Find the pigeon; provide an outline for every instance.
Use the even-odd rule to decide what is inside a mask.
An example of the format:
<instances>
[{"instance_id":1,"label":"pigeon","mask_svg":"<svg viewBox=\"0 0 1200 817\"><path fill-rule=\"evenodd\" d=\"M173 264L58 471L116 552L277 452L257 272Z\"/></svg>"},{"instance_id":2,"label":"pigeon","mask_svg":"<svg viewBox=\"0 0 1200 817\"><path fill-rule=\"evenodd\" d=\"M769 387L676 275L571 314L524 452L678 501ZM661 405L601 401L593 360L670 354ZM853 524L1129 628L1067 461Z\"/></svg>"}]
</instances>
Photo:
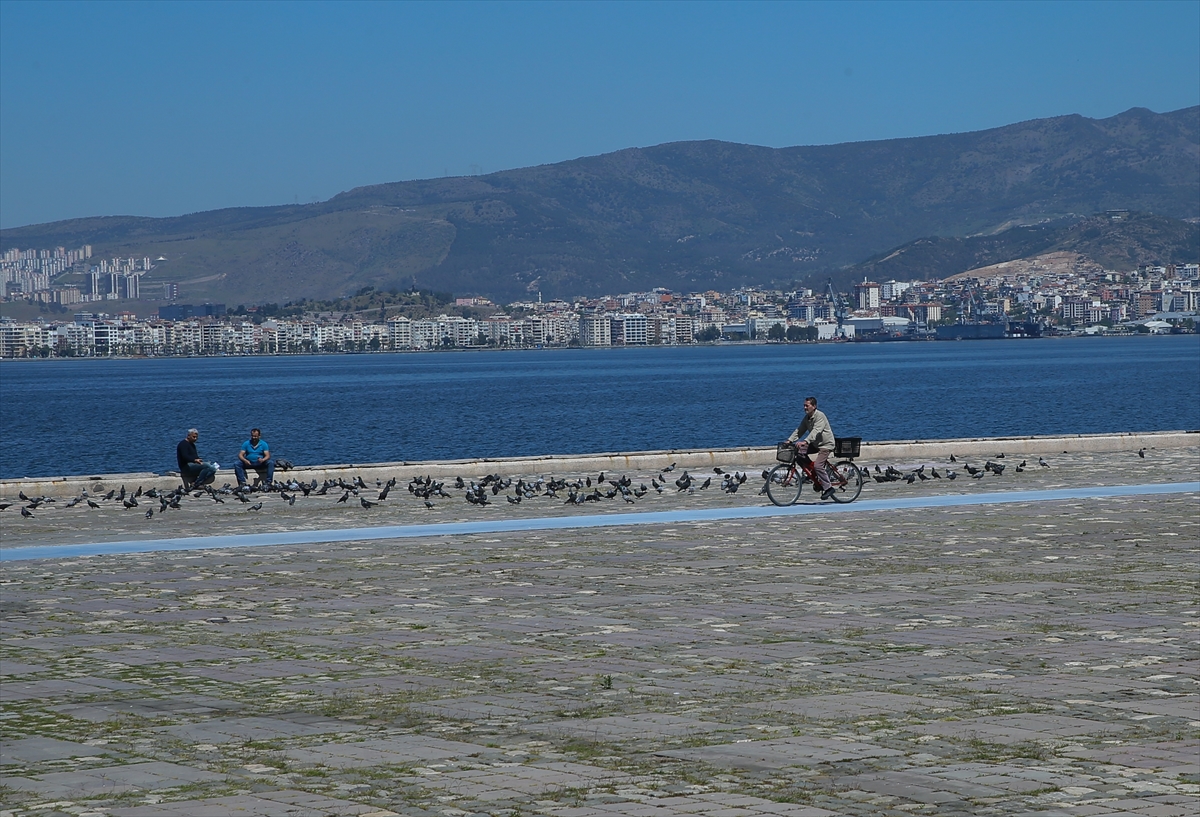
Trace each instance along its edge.
<instances>
[{"instance_id":1,"label":"pigeon","mask_svg":"<svg viewBox=\"0 0 1200 817\"><path fill-rule=\"evenodd\" d=\"M1038 463L1040 467L1048 468L1051 466L1041 457L1039 457Z\"/></svg>"},{"instance_id":2,"label":"pigeon","mask_svg":"<svg viewBox=\"0 0 1200 817\"><path fill-rule=\"evenodd\" d=\"M360 504L364 509L368 509L378 504L377 502L371 502L364 498L360 496Z\"/></svg>"},{"instance_id":3,"label":"pigeon","mask_svg":"<svg viewBox=\"0 0 1200 817\"><path fill-rule=\"evenodd\" d=\"M1145 448L1141 448L1137 453L1139 457L1140 458L1144 459L1145 457Z\"/></svg>"},{"instance_id":4,"label":"pigeon","mask_svg":"<svg viewBox=\"0 0 1200 817\"><path fill-rule=\"evenodd\" d=\"M946 478L952 481L956 479L958 475L955 471L948 470L946 473Z\"/></svg>"},{"instance_id":5,"label":"pigeon","mask_svg":"<svg viewBox=\"0 0 1200 817\"><path fill-rule=\"evenodd\" d=\"M137 507L138 505L137 501L131 497L130 498L122 500L122 503L126 509L131 509Z\"/></svg>"},{"instance_id":6,"label":"pigeon","mask_svg":"<svg viewBox=\"0 0 1200 817\"><path fill-rule=\"evenodd\" d=\"M942 478L936 468L931 468L931 475L933 478L940 479Z\"/></svg>"},{"instance_id":7,"label":"pigeon","mask_svg":"<svg viewBox=\"0 0 1200 817\"><path fill-rule=\"evenodd\" d=\"M29 497L25 495L23 491L19 491L18 494L19 499L23 501L30 501Z\"/></svg>"},{"instance_id":8,"label":"pigeon","mask_svg":"<svg viewBox=\"0 0 1200 817\"><path fill-rule=\"evenodd\" d=\"M949 455L949 461L952 463L957 462L957 460L954 454Z\"/></svg>"},{"instance_id":9,"label":"pigeon","mask_svg":"<svg viewBox=\"0 0 1200 817\"><path fill-rule=\"evenodd\" d=\"M7 509L7 508L12 506L13 503L0 503L0 511Z\"/></svg>"},{"instance_id":10,"label":"pigeon","mask_svg":"<svg viewBox=\"0 0 1200 817\"><path fill-rule=\"evenodd\" d=\"M675 470L677 463L673 462L666 468L662 469L661 473L667 473Z\"/></svg>"},{"instance_id":11,"label":"pigeon","mask_svg":"<svg viewBox=\"0 0 1200 817\"><path fill-rule=\"evenodd\" d=\"M93 509L97 509L101 506L97 503L88 498L87 505Z\"/></svg>"},{"instance_id":12,"label":"pigeon","mask_svg":"<svg viewBox=\"0 0 1200 817\"><path fill-rule=\"evenodd\" d=\"M724 471L719 467L714 467L713 472L719 475L723 475Z\"/></svg>"},{"instance_id":13,"label":"pigeon","mask_svg":"<svg viewBox=\"0 0 1200 817\"><path fill-rule=\"evenodd\" d=\"M348 490L344 492L341 498L340 497L334 504L345 503L350 496L351 492Z\"/></svg>"},{"instance_id":14,"label":"pigeon","mask_svg":"<svg viewBox=\"0 0 1200 817\"><path fill-rule=\"evenodd\" d=\"M145 518L149 519L153 517L154 513L153 508L148 508L145 514Z\"/></svg>"},{"instance_id":15,"label":"pigeon","mask_svg":"<svg viewBox=\"0 0 1200 817\"><path fill-rule=\"evenodd\" d=\"M705 489L709 487L711 483L711 476L710 478L706 478L706 479L702 485L700 485L700 489Z\"/></svg>"},{"instance_id":16,"label":"pigeon","mask_svg":"<svg viewBox=\"0 0 1200 817\"><path fill-rule=\"evenodd\" d=\"M21 507L21 515L26 518L34 518L34 516L27 507Z\"/></svg>"},{"instance_id":17,"label":"pigeon","mask_svg":"<svg viewBox=\"0 0 1200 817\"><path fill-rule=\"evenodd\" d=\"M260 501L246 510L250 511L258 511L263 507L263 503Z\"/></svg>"},{"instance_id":18,"label":"pigeon","mask_svg":"<svg viewBox=\"0 0 1200 817\"><path fill-rule=\"evenodd\" d=\"M964 467L967 472L973 477L981 473L980 470L974 467L967 463Z\"/></svg>"}]
</instances>

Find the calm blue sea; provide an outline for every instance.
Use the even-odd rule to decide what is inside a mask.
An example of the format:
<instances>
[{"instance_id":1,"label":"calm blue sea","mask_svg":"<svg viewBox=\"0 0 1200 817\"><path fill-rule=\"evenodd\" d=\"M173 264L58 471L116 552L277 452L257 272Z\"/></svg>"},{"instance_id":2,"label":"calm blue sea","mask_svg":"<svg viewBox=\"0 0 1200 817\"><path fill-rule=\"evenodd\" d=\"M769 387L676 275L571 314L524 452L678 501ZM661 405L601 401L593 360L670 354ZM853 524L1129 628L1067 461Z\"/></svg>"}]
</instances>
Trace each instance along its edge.
<instances>
[{"instance_id":1,"label":"calm blue sea","mask_svg":"<svg viewBox=\"0 0 1200 817\"><path fill-rule=\"evenodd\" d=\"M858 435L867 440L1200 429L1200 336L1184 336L878 344L764 345L274 357L6 362L0 364L0 478L174 469L174 447L190 425L200 429L200 455L229 466L251 426L260 426L275 455L304 465L773 444L796 426L805 394L817 395L838 436Z\"/></svg>"}]
</instances>

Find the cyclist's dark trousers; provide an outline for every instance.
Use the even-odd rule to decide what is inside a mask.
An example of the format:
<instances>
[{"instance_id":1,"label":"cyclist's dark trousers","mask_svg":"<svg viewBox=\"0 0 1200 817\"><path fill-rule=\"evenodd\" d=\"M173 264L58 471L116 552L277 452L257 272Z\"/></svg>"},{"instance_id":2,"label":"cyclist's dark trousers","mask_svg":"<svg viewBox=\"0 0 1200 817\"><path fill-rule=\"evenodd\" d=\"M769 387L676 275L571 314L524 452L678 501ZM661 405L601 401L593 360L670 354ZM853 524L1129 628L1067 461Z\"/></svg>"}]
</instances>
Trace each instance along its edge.
<instances>
[{"instance_id":1,"label":"cyclist's dark trousers","mask_svg":"<svg viewBox=\"0 0 1200 817\"><path fill-rule=\"evenodd\" d=\"M815 450L810 446L808 455L812 460L814 464L814 469L822 490L827 490L831 487L829 479L826 472L826 464L831 452L827 450Z\"/></svg>"}]
</instances>

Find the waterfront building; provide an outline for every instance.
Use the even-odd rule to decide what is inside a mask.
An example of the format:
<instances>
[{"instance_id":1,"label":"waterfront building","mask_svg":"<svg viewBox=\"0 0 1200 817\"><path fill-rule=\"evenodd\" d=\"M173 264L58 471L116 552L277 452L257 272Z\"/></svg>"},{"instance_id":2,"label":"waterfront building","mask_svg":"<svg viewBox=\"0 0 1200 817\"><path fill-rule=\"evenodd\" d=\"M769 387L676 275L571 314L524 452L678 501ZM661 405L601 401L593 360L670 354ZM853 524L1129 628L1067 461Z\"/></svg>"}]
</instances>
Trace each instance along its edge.
<instances>
[{"instance_id":1,"label":"waterfront building","mask_svg":"<svg viewBox=\"0 0 1200 817\"><path fill-rule=\"evenodd\" d=\"M611 346L611 319L605 315L593 315L580 317L580 333L579 338L582 346Z\"/></svg>"},{"instance_id":2,"label":"waterfront building","mask_svg":"<svg viewBox=\"0 0 1200 817\"><path fill-rule=\"evenodd\" d=\"M863 282L855 285L855 296L857 303L858 309L878 309L881 301L881 289L880 285L874 282L863 281Z\"/></svg>"}]
</instances>

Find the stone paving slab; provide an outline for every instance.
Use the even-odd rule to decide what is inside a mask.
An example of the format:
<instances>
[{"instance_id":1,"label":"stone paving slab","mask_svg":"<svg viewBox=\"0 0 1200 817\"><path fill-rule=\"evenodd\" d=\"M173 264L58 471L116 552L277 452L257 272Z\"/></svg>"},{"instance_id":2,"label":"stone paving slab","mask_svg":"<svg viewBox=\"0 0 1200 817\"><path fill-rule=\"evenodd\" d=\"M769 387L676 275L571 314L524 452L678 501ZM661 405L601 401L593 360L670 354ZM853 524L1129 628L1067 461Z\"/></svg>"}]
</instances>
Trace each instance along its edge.
<instances>
[{"instance_id":1,"label":"stone paving slab","mask_svg":"<svg viewBox=\"0 0 1200 817\"><path fill-rule=\"evenodd\" d=\"M300 791L272 791L199 800L181 801L129 808L114 809L111 813L112 817L229 817L234 814L243 817L392 817L397 812Z\"/></svg>"},{"instance_id":2,"label":"stone paving slab","mask_svg":"<svg viewBox=\"0 0 1200 817\"><path fill-rule=\"evenodd\" d=\"M576 763L553 762L549 763L495 765L489 768L444 773L421 780L420 785L483 802L506 801L524 801L555 789L574 789L618 785L630 780L630 775L622 772Z\"/></svg>"},{"instance_id":3,"label":"stone paving slab","mask_svg":"<svg viewBox=\"0 0 1200 817\"><path fill-rule=\"evenodd\" d=\"M503 718L524 718L549 712L554 712L571 707L571 701L553 696L528 693L517 693L504 695L471 696L455 699L445 699L426 704L415 704L409 709L443 717L464 720L479 721Z\"/></svg>"},{"instance_id":4,"label":"stone paving slab","mask_svg":"<svg viewBox=\"0 0 1200 817\"><path fill-rule=\"evenodd\" d=\"M1002 743L1017 743L1036 740L1045 740L1083 735L1105 735L1123 732L1131 727L1125 724L1097 721L1080 718L1049 714L1038 714L975 718L957 721L923 724L911 727L912 731L926 735L937 735L965 739L980 739Z\"/></svg>"},{"instance_id":5,"label":"stone paving slab","mask_svg":"<svg viewBox=\"0 0 1200 817\"><path fill-rule=\"evenodd\" d=\"M403 766L426 763L433 761L476 756L485 753L484 748L476 744L445 740L422 736L396 736L398 737L348 743L330 743L314 748L288 750L287 757L299 764L316 764L340 768L361 768L379 766Z\"/></svg>"},{"instance_id":6,"label":"stone paving slab","mask_svg":"<svg viewBox=\"0 0 1200 817\"><path fill-rule=\"evenodd\" d=\"M870 744L820 738L784 738L773 740L748 740L730 744L718 744L695 749L670 750L658 753L665 757L673 757L734 768L757 769L803 766L896 756L902 753L895 750Z\"/></svg>"},{"instance_id":7,"label":"stone paving slab","mask_svg":"<svg viewBox=\"0 0 1200 817\"><path fill-rule=\"evenodd\" d=\"M0 765L34 764L46 761L101 755L106 753L102 747L92 746L46 737L30 737L0 742Z\"/></svg>"},{"instance_id":8,"label":"stone paving slab","mask_svg":"<svg viewBox=\"0 0 1200 817\"><path fill-rule=\"evenodd\" d=\"M957 702L950 700L897 694L888 692L859 692L837 695L817 695L797 698L749 703L748 708L769 713L790 713L814 719L837 719L903 712L925 712L933 715L950 711L958 706Z\"/></svg>"},{"instance_id":9,"label":"stone paving slab","mask_svg":"<svg viewBox=\"0 0 1200 817\"><path fill-rule=\"evenodd\" d=\"M638 740L652 734L657 739L664 737L690 737L734 728L727 725L674 715L658 713L646 713L637 715L605 717L586 719L568 719L528 725L530 729L549 734L574 737L594 741L621 741Z\"/></svg>"},{"instance_id":10,"label":"stone paving slab","mask_svg":"<svg viewBox=\"0 0 1200 817\"><path fill-rule=\"evenodd\" d=\"M311 716L286 719L267 717L256 717L210 720L199 723L157 728L154 732L171 736L194 743L222 743L234 741L263 741L286 737L305 736L338 732L353 732L363 729L363 725Z\"/></svg>"},{"instance_id":11,"label":"stone paving slab","mask_svg":"<svg viewBox=\"0 0 1200 817\"><path fill-rule=\"evenodd\" d=\"M147 762L125 765L43 774L32 779L25 777L4 777L4 784L18 790L34 792L43 797L60 798L78 798L117 794L133 791L152 791L197 783L220 781L224 779L223 775L176 764L160 762Z\"/></svg>"},{"instance_id":12,"label":"stone paving slab","mask_svg":"<svg viewBox=\"0 0 1200 817\"><path fill-rule=\"evenodd\" d=\"M141 698L110 701L96 701L88 703L56 705L49 708L54 711L75 718L97 722L101 722L131 716L151 719L201 715L216 715L243 708L241 703L200 695L185 698L145 699Z\"/></svg>"},{"instance_id":13,"label":"stone paving slab","mask_svg":"<svg viewBox=\"0 0 1200 817\"><path fill-rule=\"evenodd\" d=\"M0 686L0 702L16 701L30 699L50 699L69 696L85 696L109 693L115 691L134 691L138 689L136 685L120 681L93 677L68 679L45 679L22 683L5 683Z\"/></svg>"},{"instance_id":14,"label":"stone paving slab","mask_svg":"<svg viewBox=\"0 0 1200 817\"><path fill-rule=\"evenodd\" d=\"M546 808L543 813L557 817L609 817L616 815L635 817L685 817L691 815L698 817L757 817L763 815L776 815L780 817L836 817L836 812L811 806L776 802L754 797L724 794L679 796L608 803L599 803L576 807Z\"/></svg>"}]
</instances>

